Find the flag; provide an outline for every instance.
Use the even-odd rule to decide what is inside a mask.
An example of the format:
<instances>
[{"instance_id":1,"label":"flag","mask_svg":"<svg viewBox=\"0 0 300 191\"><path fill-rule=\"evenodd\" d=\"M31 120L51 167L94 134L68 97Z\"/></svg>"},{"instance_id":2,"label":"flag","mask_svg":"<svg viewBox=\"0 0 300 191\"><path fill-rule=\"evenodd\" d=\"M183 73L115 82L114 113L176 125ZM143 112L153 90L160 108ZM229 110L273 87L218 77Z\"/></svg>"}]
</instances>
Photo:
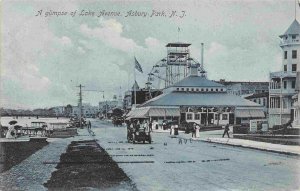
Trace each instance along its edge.
<instances>
[{"instance_id":1,"label":"flag","mask_svg":"<svg viewBox=\"0 0 300 191\"><path fill-rule=\"evenodd\" d=\"M143 73L142 67L141 66L135 57L135 70L136 68L139 72Z\"/></svg>"}]
</instances>

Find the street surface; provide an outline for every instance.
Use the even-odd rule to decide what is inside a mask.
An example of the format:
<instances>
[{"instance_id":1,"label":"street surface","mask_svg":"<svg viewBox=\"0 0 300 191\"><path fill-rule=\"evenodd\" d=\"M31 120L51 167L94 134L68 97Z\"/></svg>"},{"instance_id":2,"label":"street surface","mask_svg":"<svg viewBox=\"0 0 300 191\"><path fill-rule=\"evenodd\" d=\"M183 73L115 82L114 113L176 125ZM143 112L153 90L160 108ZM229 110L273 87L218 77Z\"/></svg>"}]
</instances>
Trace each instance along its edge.
<instances>
[{"instance_id":1,"label":"street surface","mask_svg":"<svg viewBox=\"0 0 300 191\"><path fill-rule=\"evenodd\" d=\"M111 123L97 120L92 120L92 129L98 142L112 157L132 180L136 185L139 190L225 190L300 190L300 170L299 172L300 161L297 157L250 149L197 141L189 141L190 135L180 134L179 137L185 137L179 145L179 138L171 138L168 133L152 133L153 144L137 144L127 143L126 134L126 127L113 127Z\"/></svg>"}]
</instances>

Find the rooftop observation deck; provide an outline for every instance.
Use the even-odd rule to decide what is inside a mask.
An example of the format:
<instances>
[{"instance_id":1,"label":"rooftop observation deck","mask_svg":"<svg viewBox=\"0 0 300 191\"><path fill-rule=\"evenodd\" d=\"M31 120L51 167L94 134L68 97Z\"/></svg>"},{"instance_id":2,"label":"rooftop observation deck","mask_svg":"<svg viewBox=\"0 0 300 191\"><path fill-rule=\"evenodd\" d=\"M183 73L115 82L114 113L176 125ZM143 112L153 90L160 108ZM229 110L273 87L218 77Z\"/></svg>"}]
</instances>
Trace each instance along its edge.
<instances>
[{"instance_id":1,"label":"rooftop observation deck","mask_svg":"<svg viewBox=\"0 0 300 191\"><path fill-rule=\"evenodd\" d=\"M177 42L175 43L169 43L165 46L168 47L188 47L192 44L188 43Z\"/></svg>"},{"instance_id":2,"label":"rooftop observation deck","mask_svg":"<svg viewBox=\"0 0 300 191\"><path fill-rule=\"evenodd\" d=\"M284 97L284 95L288 96L293 95L296 93L295 89L290 88L286 88L286 90L283 86L282 87L280 82L270 82L269 85L269 94L272 96L276 96L276 95L278 96L282 94Z\"/></svg>"},{"instance_id":3,"label":"rooftop observation deck","mask_svg":"<svg viewBox=\"0 0 300 191\"><path fill-rule=\"evenodd\" d=\"M298 39L289 39L285 40L281 40L279 44L280 47L288 45L300 45L300 40Z\"/></svg>"},{"instance_id":4,"label":"rooftop observation deck","mask_svg":"<svg viewBox=\"0 0 300 191\"><path fill-rule=\"evenodd\" d=\"M281 79L279 78L296 78L296 72L286 71L280 71L278 72L274 72L270 73L270 78L272 79L277 78Z\"/></svg>"}]
</instances>

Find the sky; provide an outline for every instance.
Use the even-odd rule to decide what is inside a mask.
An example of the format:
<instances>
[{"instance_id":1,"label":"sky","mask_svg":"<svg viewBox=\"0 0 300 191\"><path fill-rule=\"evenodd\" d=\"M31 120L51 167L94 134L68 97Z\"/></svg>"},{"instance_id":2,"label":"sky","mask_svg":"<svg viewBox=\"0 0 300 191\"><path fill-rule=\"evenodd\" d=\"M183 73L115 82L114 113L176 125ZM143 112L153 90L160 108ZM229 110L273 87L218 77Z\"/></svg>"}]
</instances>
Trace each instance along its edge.
<instances>
[{"instance_id":1,"label":"sky","mask_svg":"<svg viewBox=\"0 0 300 191\"><path fill-rule=\"evenodd\" d=\"M153 65L166 56L166 50L165 45L169 42L184 42L191 43L191 54L194 59L201 60L201 43L204 43L204 67L210 80L224 79L230 81L268 81L269 72L281 70L282 53L279 44L280 40L279 35L283 34L295 18L294 14L295 0L245 0L241 1L233 0L197 0L123 1L110 1L106 0L98 1L31 1L2 1L1 32L2 36L1 47L1 107L8 108L44 108L69 104L76 105L78 101L79 84L84 85L83 102L90 103L95 106L98 101L111 100L114 95L122 95L133 83L133 72L134 56L138 60L144 70L143 74L137 72L137 81L142 88ZM119 16L98 16L99 12L103 10L107 12L120 12ZM128 11L147 12L147 16L126 16ZM164 11L166 16L149 17L154 9L157 12ZM181 17L169 17L173 10L180 16L184 10L185 16ZM90 14L79 16L82 11L91 13L95 12L94 16ZM53 12L59 12L66 15L54 15ZM300 16L300 10L297 6L298 19Z\"/></svg>"}]
</instances>

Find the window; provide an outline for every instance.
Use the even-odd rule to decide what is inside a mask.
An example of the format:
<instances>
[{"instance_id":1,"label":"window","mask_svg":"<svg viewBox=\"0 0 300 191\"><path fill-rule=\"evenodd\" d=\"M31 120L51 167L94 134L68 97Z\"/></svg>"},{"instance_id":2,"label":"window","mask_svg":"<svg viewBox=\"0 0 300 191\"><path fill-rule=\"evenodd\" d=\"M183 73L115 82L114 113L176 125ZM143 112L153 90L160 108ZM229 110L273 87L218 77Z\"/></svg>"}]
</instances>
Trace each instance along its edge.
<instances>
[{"instance_id":1,"label":"window","mask_svg":"<svg viewBox=\"0 0 300 191\"><path fill-rule=\"evenodd\" d=\"M215 90L218 92L218 89Z\"/></svg>"},{"instance_id":2,"label":"window","mask_svg":"<svg viewBox=\"0 0 300 191\"><path fill-rule=\"evenodd\" d=\"M292 35L292 39L296 39L296 35Z\"/></svg>"},{"instance_id":3,"label":"window","mask_svg":"<svg viewBox=\"0 0 300 191\"><path fill-rule=\"evenodd\" d=\"M213 89L210 90L213 91Z\"/></svg>"},{"instance_id":4,"label":"window","mask_svg":"<svg viewBox=\"0 0 300 191\"><path fill-rule=\"evenodd\" d=\"M288 71L287 70L287 65L284 65L284 72Z\"/></svg>"},{"instance_id":5,"label":"window","mask_svg":"<svg viewBox=\"0 0 300 191\"><path fill-rule=\"evenodd\" d=\"M199 91L198 87L197 89L196 87L196 91Z\"/></svg>"},{"instance_id":6,"label":"window","mask_svg":"<svg viewBox=\"0 0 300 191\"><path fill-rule=\"evenodd\" d=\"M223 91L223 89L220 90Z\"/></svg>"},{"instance_id":7,"label":"window","mask_svg":"<svg viewBox=\"0 0 300 191\"><path fill-rule=\"evenodd\" d=\"M292 89L296 89L295 88L296 81L292 81Z\"/></svg>"},{"instance_id":8,"label":"window","mask_svg":"<svg viewBox=\"0 0 300 191\"><path fill-rule=\"evenodd\" d=\"M263 98L263 106L266 106L266 100L267 99Z\"/></svg>"},{"instance_id":9,"label":"window","mask_svg":"<svg viewBox=\"0 0 300 191\"><path fill-rule=\"evenodd\" d=\"M258 99L258 103L261 104L261 99Z\"/></svg>"},{"instance_id":10,"label":"window","mask_svg":"<svg viewBox=\"0 0 300 191\"><path fill-rule=\"evenodd\" d=\"M284 51L284 59L287 59L287 51Z\"/></svg>"},{"instance_id":11,"label":"window","mask_svg":"<svg viewBox=\"0 0 300 191\"><path fill-rule=\"evenodd\" d=\"M256 99L252 100L256 103Z\"/></svg>"},{"instance_id":12,"label":"window","mask_svg":"<svg viewBox=\"0 0 300 191\"><path fill-rule=\"evenodd\" d=\"M292 72L296 72L297 70L297 64L292 64Z\"/></svg>"},{"instance_id":13,"label":"window","mask_svg":"<svg viewBox=\"0 0 300 191\"><path fill-rule=\"evenodd\" d=\"M205 90L208 91L208 89Z\"/></svg>"},{"instance_id":14,"label":"window","mask_svg":"<svg viewBox=\"0 0 300 191\"><path fill-rule=\"evenodd\" d=\"M189 88L187 88L186 91L189 91Z\"/></svg>"},{"instance_id":15,"label":"window","mask_svg":"<svg viewBox=\"0 0 300 191\"><path fill-rule=\"evenodd\" d=\"M200 114L195 114L195 120L200 120Z\"/></svg>"},{"instance_id":16,"label":"window","mask_svg":"<svg viewBox=\"0 0 300 191\"><path fill-rule=\"evenodd\" d=\"M187 120L192 120L192 115L193 114L189 113L187 115Z\"/></svg>"},{"instance_id":17,"label":"window","mask_svg":"<svg viewBox=\"0 0 300 191\"><path fill-rule=\"evenodd\" d=\"M288 88L287 87L287 81L284 81L284 89Z\"/></svg>"},{"instance_id":18,"label":"window","mask_svg":"<svg viewBox=\"0 0 300 191\"><path fill-rule=\"evenodd\" d=\"M297 50L292 50L292 58L295 59L297 58Z\"/></svg>"},{"instance_id":19,"label":"window","mask_svg":"<svg viewBox=\"0 0 300 191\"><path fill-rule=\"evenodd\" d=\"M177 88L177 91L179 91L179 88Z\"/></svg>"},{"instance_id":20,"label":"window","mask_svg":"<svg viewBox=\"0 0 300 191\"><path fill-rule=\"evenodd\" d=\"M204 91L203 87L201 90L202 91Z\"/></svg>"},{"instance_id":21,"label":"window","mask_svg":"<svg viewBox=\"0 0 300 191\"><path fill-rule=\"evenodd\" d=\"M181 88L182 91L184 91L184 88Z\"/></svg>"},{"instance_id":22,"label":"window","mask_svg":"<svg viewBox=\"0 0 300 191\"><path fill-rule=\"evenodd\" d=\"M218 120L219 118L219 114L215 114L215 120Z\"/></svg>"},{"instance_id":23,"label":"window","mask_svg":"<svg viewBox=\"0 0 300 191\"><path fill-rule=\"evenodd\" d=\"M191 88L191 91L194 91L194 88Z\"/></svg>"},{"instance_id":24,"label":"window","mask_svg":"<svg viewBox=\"0 0 300 191\"><path fill-rule=\"evenodd\" d=\"M222 120L228 120L228 115L226 114L222 114Z\"/></svg>"}]
</instances>

